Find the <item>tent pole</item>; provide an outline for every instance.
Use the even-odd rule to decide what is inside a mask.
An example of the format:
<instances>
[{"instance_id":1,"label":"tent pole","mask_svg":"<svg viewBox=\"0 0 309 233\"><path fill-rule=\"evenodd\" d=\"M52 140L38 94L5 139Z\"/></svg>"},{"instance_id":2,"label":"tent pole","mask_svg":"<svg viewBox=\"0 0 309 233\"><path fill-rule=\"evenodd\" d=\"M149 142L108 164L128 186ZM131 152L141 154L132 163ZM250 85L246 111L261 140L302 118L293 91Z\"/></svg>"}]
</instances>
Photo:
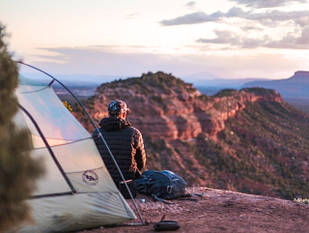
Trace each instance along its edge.
<instances>
[{"instance_id":1,"label":"tent pole","mask_svg":"<svg viewBox=\"0 0 309 233\"><path fill-rule=\"evenodd\" d=\"M18 103L19 108L27 115L35 127L44 143L53 159L56 165L60 171L71 190L71 194L77 193L77 192L69 179L65 173L58 160L57 159L45 137L37 123L30 113L21 105Z\"/></svg>"},{"instance_id":2,"label":"tent pole","mask_svg":"<svg viewBox=\"0 0 309 233\"><path fill-rule=\"evenodd\" d=\"M118 164L106 141L100 131L95 122L84 106L81 102L69 88L60 81L48 73L36 67L25 63L21 61L16 61L17 63L22 64L38 71L43 73L59 84L67 91L71 94L71 95L77 102L82 108L84 112L85 112L91 123L97 132L98 132L99 136L103 142L107 149L110 156L115 164L116 167L121 177L122 181L123 181L132 201L140 220L143 225L145 225L145 223L139 210L131 191L128 186L126 182L122 172L118 165ZM53 82L49 83L52 84L52 83Z\"/></svg>"}]
</instances>

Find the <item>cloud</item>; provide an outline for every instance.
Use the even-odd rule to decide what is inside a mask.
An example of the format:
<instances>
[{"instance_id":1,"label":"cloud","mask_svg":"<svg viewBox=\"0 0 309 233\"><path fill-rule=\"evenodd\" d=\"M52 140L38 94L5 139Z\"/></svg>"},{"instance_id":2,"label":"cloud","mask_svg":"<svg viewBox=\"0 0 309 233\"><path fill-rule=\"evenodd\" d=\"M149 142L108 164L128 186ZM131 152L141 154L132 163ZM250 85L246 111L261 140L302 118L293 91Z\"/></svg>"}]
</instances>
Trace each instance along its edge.
<instances>
[{"instance_id":1,"label":"cloud","mask_svg":"<svg viewBox=\"0 0 309 233\"><path fill-rule=\"evenodd\" d=\"M215 32L217 37L213 39L198 39L197 42L204 43L222 44L239 45L241 44L241 38L237 35L229 31L222 31L216 30Z\"/></svg>"},{"instance_id":2,"label":"cloud","mask_svg":"<svg viewBox=\"0 0 309 233\"><path fill-rule=\"evenodd\" d=\"M122 53L118 48L114 49L110 46L100 46L96 47L75 47L47 48L41 48L41 52L56 53L58 59L66 58L64 63L58 63L54 61L55 55L51 55L51 60L47 61L48 55L44 56L44 61L39 56L33 64L53 74L60 74L64 75L75 74L84 75L91 80L94 75L109 75L115 77L126 77L139 76L143 73L150 71L155 72L159 70L173 74L180 78L184 78L196 73L209 73L215 76L229 78L256 77L260 77L272 75L278 77L277 71L281 72L282 77L287 77L299 68L296 61L291 58L286 58L279 54L261 54L257 52L249 56L244 52L238 51L237 54L227 55L220 52L215 52L212 54L167 55L161 54L154 54L142 52L128 52ZM188 78L189 83L195 81ZM237 44L237 37L233 43ZM195 77L201 79L208 77ZM106 81L106 79L102 79L102 83Z\"/></svg>"},{"instance_id":3,"label":"cloud","mask_svg":"<svg viewBox=\"0 0 309 233\"><path fill-rule=\"evenodd\" d=\"M194 1L191 1L187 3L186 4L187 7L192 7L196 5L196 2Z\"/></svg>"},{"instance_id":4,"label":"cloud","mask_svg":"<svg viewBox=\"0 0 309 233\"><path fill-rule=\"evenodd\" d=\"M216 38L201 38L196 41L205 44L219 44L227 46L230 48L255 48L264 47L268 48L301 49L308 49L309 45L308 41L309 33L308 25L309 19L309 10L297 11L286 11L276 10L258 11L246 10L238 7L234 7L225 12L218 11L210 14L201 11L188 14L172 19L161 21L161 24L165 26L192 24L197 24L207 22L221 22L228 23L228 19L234 18L243 19L242 25L238 29L242 29L242 33L237 33L229 31L219 30L215 30ZM274 33L279 32L281 34L294 28L295 33L288 33L280 38L273 39L271 34L267 34L263 31L268 28L278 27L282 27L281 31L277 29ZM258 4L257 1L241 0L235 0L243 3ZM270 0L268 4L279 4L279 2ZM264 3L269 1L259 1Z\"/></svg>"},{"instance_id":5,"label":"cloud","mask_svg":"<svg viewBox=\"0 0 309 233\"><path fill-rule=\"evenodd\" d=\"M139 16L140 16L140 13L139 12L135 12L133 13L128 14L124 17L127 19L134 19Z\"/></svg>"},{"instance_id":6,"label":"cloud","mask_svg":"<svg viewBox=\"0 0 309 233\"><path fill-rule=\"evenodd\" d=\"M188 14L171 19L160 21L161 25L165 26L169 26L189 24L196 24L208 22L217 22L224 18L240 18L259 22L263 24L269 24L269 21L274 22L279 22L291 20L300 25L304 26L308 24L309 14L309 10L299 11L290 11L290 12L275 10L263 12L258 13L250 11L246 11L238 7L234 7L225 13L218 11L211 14L207 14L201 11Z\"/></svg>"},{"instance_id":7,"label":"cloud","mask_svg":"<svg viewBox=\"0 0 309 233\"><path fill-rule=\"evenodd\" d=\"M215 32L217 37L213 39L199 39L196 41L202 43L221 44L233 46L240 48L257 48L263 46L264 42L264 40L257 39L251 38L246 38L235 33L228 31L222 31L216 30Z\"/></svg>"},{"instance_id":8,"label":"cloud","mask_svg":"<svg viewBox=\"0 0 309 233\"><path fill-rule=\"evenodd\" d=\"M206 14L203 12L196 12L182 16L173 19L167 20L162 20L160 23L165 26L181 25L186 24L195 24L207 22L216 21L225 15L222 12L218 11L218 12L211 14Z\"/></svg>"},{"instance_id":9,"label":"cloud","mask_svg":"<svg viewBox=\"0 0 309 233\"><path fill-rule=\"evenodd\" d=\"M240 27L242 31L252 31L250 30L255 31L261 31L264 29L262 27L256 26L251 24L249 25L242 26Z\"/></svg>"},{"instance_id":10,"label":"cloud","mask_svg":"<svg viewBox=\"0 0 309 233\"><path fill-rule=\"evenodd\" d=\"M300 49L309 49L309 25L303 28L302 33L298 36L293 35L295 34L289 33L279 41L272 41L265 44L265 47L274 48L281 48Z\"/></svg>"},{"instance_id":11,"label":"cloud","mask_svg":"<svg viewBox=\"0 0 309 233\"><path fill-rule=\"evenodd\" d=\"M309 44L309 25L305 27L304 27L302 32L301 37L298 38L297 41L299 44Z\"/></svg>"},{"instance_id":12,"label":"cloud","mask_svg":"<svg viewBox=\"0 0 309 233\"><path fill-rule=\"evenodd\" d=\"M309 15L305 16L303 16L296 19L295 20L296 23L302 26L304 26L308 25L309 19Z\"/></svg>"},{"instance_id":13,"label":"cloud","mask_svg":"<svg viewBox=\"0 0 309 233\"><path fill-rule=\"evenodd\" d=\"M269 36L265 36L261 39L252 38L248 37L229 31L225 31L215 30L216 38L210 39L201 38L197 40L197 42L207 44L221 44L239 48L256 48L263 47L270 48L293 49L309 49L309 25L304 27L300 35L296 35L293 33L289 33L280 40L272 40Z\"/></svg>"},{"instance_id":14,"label":"cloud","mask_svg":"<svg viewBox=\"0 0 309 233\"><path fill-rule=\"evenodd\" d=\"M290 3L304 3L308 1L306 0L230 0L236 2L239 4L246 5L244 6L255 8L268 8L284 6L288 5Z\"/></svg>"},{"instance_id":15,"label":"cloud","mask_svg":"<svg viewBox=\"0 0 309 233\"><path fill-rule=\"evenodd\" d=\"M51 60L47 62L48 55L44 55L44 62L40 62L41 54L37 59L39 63L47 64L56 67L59 72L68 74L73 73L86 73L94 75L97 74L126 75L131 75L144 72L151 63L156 64L159 58L149 53L131 52L134 51L138 51L138 47L133 46L133 47L124 48L123 46L116 46L104 45L102 46L72 47L46 48L40 48L41 51L46 51L57 55L50 56ZM64 64L55 64L53 61L55 56L59 59L63 60ZM120 52L124 50L127 52Z\"/></svg>"}]
</instances>

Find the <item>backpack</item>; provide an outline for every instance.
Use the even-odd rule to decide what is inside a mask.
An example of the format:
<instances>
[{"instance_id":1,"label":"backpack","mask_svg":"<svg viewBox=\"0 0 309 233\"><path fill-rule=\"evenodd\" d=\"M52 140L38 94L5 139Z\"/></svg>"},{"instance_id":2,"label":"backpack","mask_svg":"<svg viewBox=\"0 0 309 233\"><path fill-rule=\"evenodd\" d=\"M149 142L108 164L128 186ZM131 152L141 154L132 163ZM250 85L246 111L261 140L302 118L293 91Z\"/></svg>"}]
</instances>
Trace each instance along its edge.
<instances>
[{"instance_id":1,"label":"backpack","mask_svg":"<svg viewBox=\"0 0 309 233\"><path fill-rule=\"evenodd\" d=\"M185 195L185 189L187 185L186 181L181 177L173 172L168 170L158 171L150 170L143 172L141 178L137 179L134 181L137 192L147 195L164 199L174 199Z\"/></svg>"}]
</instances>

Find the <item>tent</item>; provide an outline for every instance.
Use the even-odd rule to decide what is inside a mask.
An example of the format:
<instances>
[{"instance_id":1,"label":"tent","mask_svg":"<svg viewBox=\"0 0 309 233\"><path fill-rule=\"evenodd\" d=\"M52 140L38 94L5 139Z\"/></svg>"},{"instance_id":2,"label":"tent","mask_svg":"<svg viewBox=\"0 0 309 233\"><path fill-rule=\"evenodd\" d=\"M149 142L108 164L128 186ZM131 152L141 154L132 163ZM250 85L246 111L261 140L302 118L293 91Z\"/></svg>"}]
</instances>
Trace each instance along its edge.
<instances>
[{"instance_id":1,"label":"tent","mask_svg":"<svg viewBox=\"0 0 309 233\"><path fill-rule=\"evenodd\" d=\"M45 166L46 174L37 181L37 189L27 201L31 208L32 222L25 223L16 232L64 232L118 223L137 218L117 188L109 174L91 136L80 124L62 103L50 85L20 77L20 83L15 93L21 107L14 119L18 127L29 129L32 135L33 147L31 156L41 159Z\"/></svg>"}]
</instances>

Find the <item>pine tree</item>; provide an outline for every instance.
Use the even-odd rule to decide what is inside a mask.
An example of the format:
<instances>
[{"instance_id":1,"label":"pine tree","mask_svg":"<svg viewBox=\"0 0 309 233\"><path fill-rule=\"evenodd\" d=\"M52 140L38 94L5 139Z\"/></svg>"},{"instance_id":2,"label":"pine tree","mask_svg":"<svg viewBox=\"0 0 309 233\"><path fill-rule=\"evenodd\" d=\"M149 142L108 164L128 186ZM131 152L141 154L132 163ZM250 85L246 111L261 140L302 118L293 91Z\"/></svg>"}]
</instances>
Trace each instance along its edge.
<instances>
[{"instance_id":1,"label":"pine tree","mask_svg":"<svg viewBox=\"0 0 309 233\"><path fill-rule=\"evenodd\" d=\"M26 130L17 129L13 122L13 118L18 109L17 100L14 95L14 91L18 84L18 68L7 49L5 28L0 22L0 232L5 231L30 218L29 213L29 209L25 201L31 194L35 187L35 179L43 173L43 170L40 162L35 160L30 157L30 151L32 146L30 133Z\"/></svg>"}]
</instances>

